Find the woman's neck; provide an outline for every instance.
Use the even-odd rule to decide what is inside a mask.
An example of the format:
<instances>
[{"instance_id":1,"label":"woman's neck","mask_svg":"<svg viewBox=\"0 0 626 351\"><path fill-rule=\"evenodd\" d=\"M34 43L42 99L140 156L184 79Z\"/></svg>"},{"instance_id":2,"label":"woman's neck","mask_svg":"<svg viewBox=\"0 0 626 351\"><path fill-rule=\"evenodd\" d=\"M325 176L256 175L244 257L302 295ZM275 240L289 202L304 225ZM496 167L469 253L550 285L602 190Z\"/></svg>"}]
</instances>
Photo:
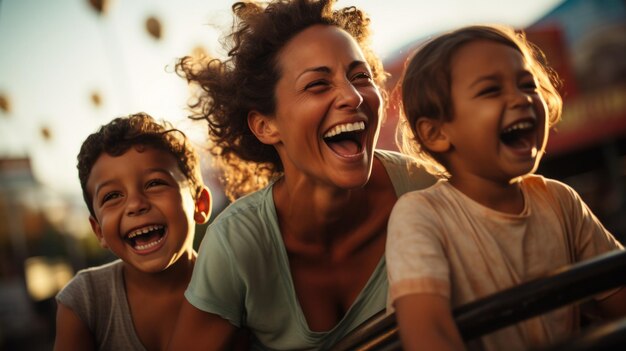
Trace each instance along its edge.
<instances>
[{"instance_id":1,"label":"woman's neck","mask_svg":"<svg viewBox=\"0 0 626 351\"><path fill-rule=\"evenodd\" d=\"M392 196L396 197L391 182L382 163L375 158L371 176L367 184L363 187L352 189L344 189L325 185L315 184L305 181L299 181L284 177L275 184L273 190L274 201L283 235L291 235L296 240L304 242L324 244L329 245L331 241L340 240L342 235L349 233L369 216L369 212L377 209L376 200L391 190Z\"/></svg>"}]
</instances>

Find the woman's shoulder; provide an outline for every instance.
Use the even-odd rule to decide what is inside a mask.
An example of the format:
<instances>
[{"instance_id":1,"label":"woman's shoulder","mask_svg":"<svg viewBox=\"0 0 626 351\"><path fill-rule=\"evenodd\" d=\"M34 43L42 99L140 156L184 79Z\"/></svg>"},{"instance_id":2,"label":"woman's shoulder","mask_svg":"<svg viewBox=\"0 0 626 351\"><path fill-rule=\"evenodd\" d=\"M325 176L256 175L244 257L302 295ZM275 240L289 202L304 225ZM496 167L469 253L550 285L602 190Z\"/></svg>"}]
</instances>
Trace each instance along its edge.
<instances>
[{"instance_id":1,"label":"woman's shoulder","mask_svg":"<svg viewBox=\"0 0 626 351\"><path fill-rule=\"evenodd\" d=\"M396 151L381 149L375 149L374 153L377 158L382 161L385 166L404 166L417 165L417 160L409 156Z\"/></svg>"},{"instance_id":2,"label":"woman's shoulder","mask_svg":"<svg viewBox=\"0 0 626 351\"><path fill-rule=\"evenodd\" d=\"M395 189L398 196L408 192L428 188L436 182L436 178L427 172L416 159L407 155L393 151L377 149L374 154L382 163Z\"/></svg>"},{"instance_id":3,"label":"woman's shoulder","mask_svg":"<svg viewBox=\"0 0 626 351\"><path fill-rule=\"evenodd\" d=\"M242 226L256 226L266 222L267 217L274 217L272 192L271 185L267 187L246 195L229 204L215 219L209 227L233 226L231 225Z\"/></svg>"},{"instance_id":4,"label":"woman's shoulder","mask_svg":"<svg viewBox=\"0 0 626 351\"><path fill-rule=\"evenodd\" d=\"M258 251L264 248L270 249L276 245L277 237L280 237L278 222L273 200L271 185L265 188L247 195L236 200L220 213L209 226L203 239L200 251L207 250L211 251L220 250L231 251L243 254Z\"/></svg>"}]
</instances>

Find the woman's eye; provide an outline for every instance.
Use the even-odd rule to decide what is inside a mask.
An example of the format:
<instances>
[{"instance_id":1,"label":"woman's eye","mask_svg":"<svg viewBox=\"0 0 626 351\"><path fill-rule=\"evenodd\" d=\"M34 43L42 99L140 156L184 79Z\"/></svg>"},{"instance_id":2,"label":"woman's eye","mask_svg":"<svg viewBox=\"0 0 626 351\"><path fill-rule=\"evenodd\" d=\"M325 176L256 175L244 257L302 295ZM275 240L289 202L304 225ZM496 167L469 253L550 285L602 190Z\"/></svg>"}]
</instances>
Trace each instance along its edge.
<instances>
[{"instance_id":1,"label":"woman's eye","mask_svg":"<svg viewBox=\"0 0 626 351\"><path fill-rule=\"evenodd\" d=\"M325 80L317 80L309 83L305 86L305 90L314 89L321 89L325 88L328 84Z\"/></svg>"},{"instance_id":2,"label":"woman's eye","mask_svg":"<svg viewBox=\"0 0 626 351\"><path fill-rule=\"evenodd\" d=\"M372 79L371 75L367 72L359 72L355 74L354 74L351 79L352 81L359 80L365 80L369 81Z\"/></svg>"}]
</instances>

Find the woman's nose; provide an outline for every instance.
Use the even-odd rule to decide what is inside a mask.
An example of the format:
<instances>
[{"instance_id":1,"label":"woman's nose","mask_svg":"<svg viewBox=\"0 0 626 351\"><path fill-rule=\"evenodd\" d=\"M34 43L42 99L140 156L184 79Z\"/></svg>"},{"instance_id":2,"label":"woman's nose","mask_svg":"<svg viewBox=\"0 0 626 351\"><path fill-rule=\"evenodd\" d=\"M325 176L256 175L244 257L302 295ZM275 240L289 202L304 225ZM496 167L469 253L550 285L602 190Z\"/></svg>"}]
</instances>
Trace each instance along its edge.
<instances>
[{"instance_id":1,"label":"woman's nose","mask_svg":"<svg viewBox=\"0 0 626 351\"><path fill-rule=\"evenodd\" d=\"M346 108L351 109L357 109L361 105L363 101L363 97L361 94L351 82L348 81L343 84L337 87L337 97L336 104L337 108L344 109Z\"/></svg>"}]
</instances>

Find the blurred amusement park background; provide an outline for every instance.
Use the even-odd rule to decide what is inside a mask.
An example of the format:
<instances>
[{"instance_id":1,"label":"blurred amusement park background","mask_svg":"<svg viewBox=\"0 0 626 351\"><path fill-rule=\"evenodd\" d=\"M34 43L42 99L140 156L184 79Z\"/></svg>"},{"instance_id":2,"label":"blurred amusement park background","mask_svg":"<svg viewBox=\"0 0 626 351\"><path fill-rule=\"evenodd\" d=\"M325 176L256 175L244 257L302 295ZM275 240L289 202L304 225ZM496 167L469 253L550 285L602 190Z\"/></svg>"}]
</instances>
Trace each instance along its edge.
<instances>
[{"instance_id":1,"label":"blurred amusement park background","mask_svg":"<svg viewBox=\"0 0 626 351\"><path fill-rule=\"evenodd\" d=\"M151 0L122 1L88 0L0 0L0 350L50 350L54 335L55 295L78 269L114 260L109 252L100 248L90 230L75 169L75 158L83 138L114 117L142 111L172 122L186 133L202 150L206 131L205 127L187 119L185 106L189 93L186 83L172 71L176 59L186 55L224 56L219 45L220 31L230 25L230 1L187 0L183 1ZM574 187L610 231L624 243L626 239L626 0L540 0L526 1L452 0L407 2L400 0L340 0L338 6L355 5L367 11L372 18L373 46L383 59L390 76L388 89L396 83L406 58L418 44L439 31L477 22L505 23L526 31L529 38L546 52L549 61L564 80L563 94L565 103L563 120L553 132L539 173L564 181ZM395 130L397 114L392 99L378 147L397 150ZM208 158L203 157L203 172L215 198L213 217L227 205ZM196 246L205 232L197 227Z\"/></svg>"}]
</instances>

